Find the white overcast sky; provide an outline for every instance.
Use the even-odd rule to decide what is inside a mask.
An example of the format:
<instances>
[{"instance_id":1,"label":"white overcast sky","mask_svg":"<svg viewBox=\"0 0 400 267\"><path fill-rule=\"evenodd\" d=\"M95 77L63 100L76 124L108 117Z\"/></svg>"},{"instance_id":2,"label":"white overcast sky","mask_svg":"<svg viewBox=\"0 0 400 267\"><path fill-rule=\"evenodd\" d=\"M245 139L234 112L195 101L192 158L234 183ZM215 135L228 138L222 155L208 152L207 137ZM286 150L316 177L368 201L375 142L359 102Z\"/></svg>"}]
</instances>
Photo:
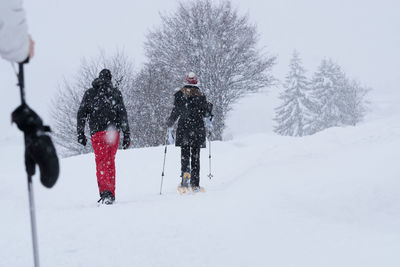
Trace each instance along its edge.
<instances>
[{"instance_id":1,"label":"white overcast sky","mask_svg":"<svg viewBox=\"0 0 400 267\"><path fill-rule=\"evenodd\" d=\"M278 56L278 63L273 70L278 79L284 79L291 54L295 48L299 51L307 70L312 73L324 57L329 57L341 65L348 75L377 90L387 92L400 89L400 1L390 0L280 0L273 1L260 0L232 0L233 5L243 14L248 14L251 22L257 25L260 36L260 46L265 46L267 52ZM76 73L82 57L92 57L99 53L100 48L111 54L118 48L123 48L134 61L137 68L144 60L143 44L147 30L160 24L159 12L171 12L177 7L177 0L151 0L147 1L127 0L57 0L25 1L30 31L36 43L36 56L27 68L27 91L28 101L48 122L49 104L63 78L71 78ZM3 131L8 132L9 126L9 114L19 102L19 97L10 63L0 60L0 87L2 95L0 102L0 123L7 123Z\"/></svg>"}]
</instances>

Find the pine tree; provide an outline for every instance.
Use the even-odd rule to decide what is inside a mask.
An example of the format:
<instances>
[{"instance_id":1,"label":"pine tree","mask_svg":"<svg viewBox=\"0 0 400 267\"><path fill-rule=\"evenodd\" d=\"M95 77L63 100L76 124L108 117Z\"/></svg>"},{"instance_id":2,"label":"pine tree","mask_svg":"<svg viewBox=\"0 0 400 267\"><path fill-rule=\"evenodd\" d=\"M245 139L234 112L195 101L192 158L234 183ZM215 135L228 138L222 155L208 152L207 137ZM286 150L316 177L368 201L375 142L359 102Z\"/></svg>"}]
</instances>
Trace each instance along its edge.
<instances>
[{"instance_id":1,"label":"pine tree","mask_svg":"<svg viewBox=\"0 0 400 267\"><path fill-rule=\"evenodd\" d=\"M348 125L355 125L362 120L366 112L366 105L365 96L369 90L361 86L358 82L349 80L339 65L330 60L322 60L322 62L312 80L312 98L317 108L316 116L311 124L310 131L313 133L332 127L338 127Z\"/></svg>"},{"instance_id":2,"label":"pine tree","mask_svg":"<svg viewBox=\"0 0 400 267\"><path fill-rule=\"evenodd\" d=\"M312 80L312 98L317 108L316 116L314 119L310 129L313 132L317 132L327 128L343 125L343 117L344 113L343 106L343 99L344 95L343 92L346 82L346 78L340 67L331 60L324 59L320 65Z\"/></svg>"},{"instance_id":3,"label":"pine tree","mask_svg":"<svg viewBox=\"0 0 400 267\"><path fill-rule=\"evenodd\" d=\"M302 65L302 62L297 51L295 51L289 66L290 70L286 78L284 86L285 90L281 93L280 98L283 102L282 105L276 108L276 116L274 120L278 123L273 131L281 135L296 136L301 136L309 134L308 130L308 126L313 117L313 107L312 103L309 99L309 83L305 75L305 71Z\"/></svg>"}]
</instances>

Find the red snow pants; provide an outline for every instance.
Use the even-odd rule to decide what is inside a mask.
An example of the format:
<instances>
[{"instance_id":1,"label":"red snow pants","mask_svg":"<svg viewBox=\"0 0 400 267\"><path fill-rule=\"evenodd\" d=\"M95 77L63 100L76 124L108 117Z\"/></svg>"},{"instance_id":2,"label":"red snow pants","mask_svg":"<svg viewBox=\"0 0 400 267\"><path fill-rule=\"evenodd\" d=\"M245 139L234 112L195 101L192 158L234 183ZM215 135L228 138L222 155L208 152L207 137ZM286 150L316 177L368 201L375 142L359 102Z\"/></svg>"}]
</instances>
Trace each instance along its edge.
<instances>
[{"instance_id":1,"label":"red snow pants","mask_svg":"<svg viewBox=\"0 0 400 267\"><path fill-rule=\"evenodd\" d=\"M106 191L110 191L115 197L115 157L118 147L120 136L119 131L101 131L94 134L91 138L92 144L94 151L95 155L97 180L99 189L99 193Z\"/></svg>"}]
</instances>

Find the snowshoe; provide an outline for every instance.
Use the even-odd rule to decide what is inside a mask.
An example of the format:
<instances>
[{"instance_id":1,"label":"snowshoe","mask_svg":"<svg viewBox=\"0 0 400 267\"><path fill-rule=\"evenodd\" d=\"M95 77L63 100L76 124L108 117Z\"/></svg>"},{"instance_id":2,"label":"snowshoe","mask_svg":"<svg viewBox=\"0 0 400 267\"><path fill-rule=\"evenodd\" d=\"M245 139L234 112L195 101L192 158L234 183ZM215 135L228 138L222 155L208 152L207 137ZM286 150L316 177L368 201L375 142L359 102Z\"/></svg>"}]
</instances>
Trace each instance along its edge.
<instances>
[{"instance_id":1,"label":"snowshoe","mask_svg":"<svg viewBox=\"0 0 400 267\"><path fill-rule=\"evenodd\" d=\"M182 195L183 195L189 192L189 187L185 187L180 185L177 187L178 192Z\"/></svg>"}]
</instances>

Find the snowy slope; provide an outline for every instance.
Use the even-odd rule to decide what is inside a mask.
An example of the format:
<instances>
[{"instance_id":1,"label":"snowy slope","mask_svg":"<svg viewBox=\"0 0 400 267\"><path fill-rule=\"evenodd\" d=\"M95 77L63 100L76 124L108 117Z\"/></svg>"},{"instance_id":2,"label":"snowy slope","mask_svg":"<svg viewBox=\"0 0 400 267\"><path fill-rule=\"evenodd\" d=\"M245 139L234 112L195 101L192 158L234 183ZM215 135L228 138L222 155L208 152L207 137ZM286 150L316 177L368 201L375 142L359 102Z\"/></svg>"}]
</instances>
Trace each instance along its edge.
<instances>
[{"instance_id":1,"label":"snowy slope","mask_svg":"<svg viewBox=\"0 0 400 267\"><path fill-rule=\"evenodd\" d=\"M304 138L292 138L276 136L269 131L241 136L230 141L212 143L214 179L205 178L208 171L207 150L202 150L201 183L208 191L194 195L180 196L176 191L179 169L179 150L171 145L168 149L163 195L159 193L164 147L121 151L117 155L117 205L96 207L97 193L94 159L92 154L62 160L61 176L54 189L48 190L40 186L36 176L35 185L39 240L42 266L305 266L386 266L399 266L400 231L398 227L400 220L399 176L400 118L394 104L396 99L379 98L367 122L357 127L335 128ZM2 212L0 232L0 266L31 266L32 258L27 193L21 157L22 151L18 137L2 143L6 152L0 155L2 179L0 208Z\"/></svg>"},{"instance_id":2,"label":"snowy slope","mask_svg":"<svg viewBox=\"0 0 400 267\"><path fill-rule=\"evenodd\" d=\"M323 57L331 57L338 61L350 75L375 88L371 96L373 108L365 123L355 128L331 129L313 136L299 139L275 136L272 132L272 117L278 91L248 96L236 104L228 119L225 138L230 141L213 143L213 180L207 180L207 150L202 151L202 184L208 191L203 194L181 196L176 193L179 169L179 149L169 146L163 195L159 194L163 147L117 152L117 205L110 207L96 207L98 196L93 155L86 155L62 160L60 180L52 190L46 190L34 179L41 260L42 266L95 266L208 266L339 267L400 266L399 193L400 102L399 77L396 72L399 68L398 4L395 0L375 1L283 1L233 0L242 12L249 12L251 21L257 23L261 36L261 45L273 54L278 54L280 63L276 67L276 76L282 80L287 71L287 63L294 48L299 49L311 74ZM144 60L143 44L147 30L160 24L159 12L172 12L177 6L176 0L138 1L123 1L113 4L105 0L50 2L52 1L25 1L31 32L36 42L36 58L26 67L27 101L42 116L46 123L51 123L48 110L50 102L63 78L72 78L82 57L96 56L101 48L111 54L117 48L123 48L139 67ZM0 140L0 266L32 266L30 226L21 134L9 124L9 115L19 101L16 79L8 62L0 61L1 90L3 94L0 110L1 135Z\"/></svg>"}]
</instances>

